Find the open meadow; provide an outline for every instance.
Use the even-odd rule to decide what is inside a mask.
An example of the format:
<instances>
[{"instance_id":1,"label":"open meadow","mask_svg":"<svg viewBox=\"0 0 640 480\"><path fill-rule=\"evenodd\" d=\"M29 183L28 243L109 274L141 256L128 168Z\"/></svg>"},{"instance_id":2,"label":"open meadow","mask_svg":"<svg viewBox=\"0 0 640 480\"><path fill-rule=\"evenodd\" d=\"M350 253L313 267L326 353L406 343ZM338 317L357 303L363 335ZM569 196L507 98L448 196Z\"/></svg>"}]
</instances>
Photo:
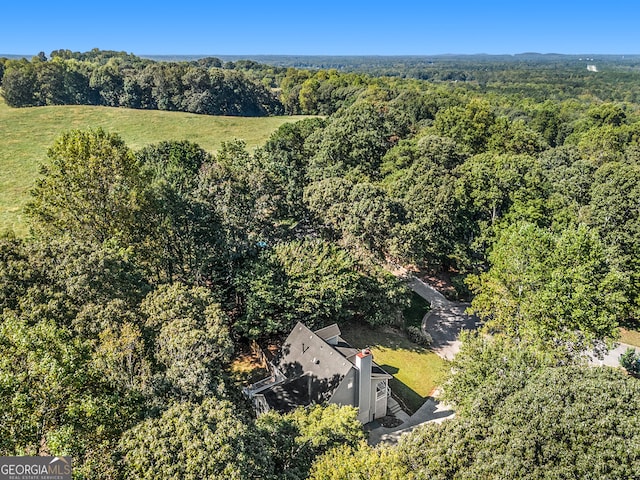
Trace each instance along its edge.
<instances>
[{"instance_id":1,"label":"open meadow","mask_svg":"<svg viewBox=\"0 0 640 480\"><path fill-rule=\"evenodd\" d=\"M135 149L165 140L188 140L197 143L206 150L212 152L216 151L224 140L243 139L250 150L264 143L271 133L284 123L295 121L306 117L294 116L268 117L242 117L212 116L175 112L89 106L56 106L21 108L10 108L0 98L0 233L12 230L18 236L24 236L27 232L26 222L22 212L29 198L29 192L38 174L39 166L46 157L47 149L62 132L72 129L85 129L101 127L110 132L118 133L131 148Z\"/></svg>"}]
</instances>

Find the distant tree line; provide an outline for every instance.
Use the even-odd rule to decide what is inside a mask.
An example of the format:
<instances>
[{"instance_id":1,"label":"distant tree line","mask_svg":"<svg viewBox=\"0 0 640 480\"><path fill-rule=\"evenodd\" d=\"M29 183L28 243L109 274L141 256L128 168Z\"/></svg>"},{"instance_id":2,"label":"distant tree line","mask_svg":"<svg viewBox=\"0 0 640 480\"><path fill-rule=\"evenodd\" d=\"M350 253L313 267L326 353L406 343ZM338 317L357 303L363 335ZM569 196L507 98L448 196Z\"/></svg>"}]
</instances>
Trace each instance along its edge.
<instances>
[{"instance_id":1,"label":"distant tree line","mask_svg":"<svg viewBox=\"0 0 640 480\"><path fill-rule=\"evenodd\" d=\"M280 114L284 112L282 105L271 91L263 85L252 81L239 71L224 69L218 59L205 59L199 62L189 63L152 62L131 55L97 51L82 54L65 51L53 51L49 61L43 53L30 60L3 60L1 73L2 94L7 104L14 107L74 104L192 112L200 114L256 116Z\"/></svg>"},{"instance_id":2,"label":"distant tree line","mask_svg":"<svg viewBox=\"0 0 640 480\"><path fill-rule=\"evenodd\" d=\"M196 113L237 115L306 114L328 115L354 102L368 85L382 85L389 87L412 85L414 89L423 90L425 84L444 86L453 91L458 90L534 99L539 103L545 100L564 101L580 97L594 101L639 102L640 96L637 79L638 57L599 56L596 60L603 70L595 73L586 71L586 59L561 55L471 56L403 57L257 57L270 64L245 59L225 62L212 56L188 61L154 61L123 52L94 49L88 52L52 51L49 61L43 51L30 61L0 59L0 82L6 70L10 75L3 87L6 102L12 106L67 104L87 104L187 111Z\"/></svg>"},{"instance_id":3,"label":"distant tree line","mask_svg":"<svg viewBox=\"0 0 640 480\"><path fill-rule=\"evenodd\" d=\"M344 105L351 104L368 84L379 81L361 73L339 73L335 70L323 71L302 70L265 65L249 60L225 62L211 56L188 62L160 62L142 58L127 53L94 49L88 52L74 52L67 50L54 50L49 58L42 52L30 60L0 59L0 79L3 97L8 105L14 107L77 104L193 112L198 114L257 116L285 114L314 114L329 115Z\"/></svg>"}]
</instances>

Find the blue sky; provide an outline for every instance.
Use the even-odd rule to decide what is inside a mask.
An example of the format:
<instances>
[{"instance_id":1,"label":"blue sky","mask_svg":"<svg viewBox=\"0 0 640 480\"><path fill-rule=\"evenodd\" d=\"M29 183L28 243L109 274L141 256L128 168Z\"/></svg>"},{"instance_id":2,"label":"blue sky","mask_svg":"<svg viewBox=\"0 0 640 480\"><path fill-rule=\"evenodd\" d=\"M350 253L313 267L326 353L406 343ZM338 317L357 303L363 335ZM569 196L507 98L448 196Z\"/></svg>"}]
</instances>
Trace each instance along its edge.
<instances>
[{"instance_id":1,"label":"blue sky","mask_svg":"<svg viewBox=\"0 0 640 480\"><path fill-rule=\"evenodd\" d=\"M463 53L509 54L527 52L554 53L587 53L640 54L640 1L515 0L511 1L390 1L384 2L351 0L279 1L212 0L207 2L186 1L169 3L129 0L71 2L50 0L45 2L4 2L0 27L0 54L33 54L63 48L82 52L93 48L121 50L138 54L206 54L393 55Z\"/></svg>"}]
</instances>

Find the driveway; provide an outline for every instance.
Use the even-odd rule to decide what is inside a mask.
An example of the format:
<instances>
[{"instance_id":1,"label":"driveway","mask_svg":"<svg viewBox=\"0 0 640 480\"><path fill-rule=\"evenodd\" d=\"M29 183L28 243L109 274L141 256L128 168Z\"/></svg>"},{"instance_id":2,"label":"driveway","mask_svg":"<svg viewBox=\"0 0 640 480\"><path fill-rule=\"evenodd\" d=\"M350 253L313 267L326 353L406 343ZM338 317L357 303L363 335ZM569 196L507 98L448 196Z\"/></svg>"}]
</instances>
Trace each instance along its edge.
<instances>
[{"instance_id":1,"label":"driveway","mask_svg":"<svg viewBox=\"0 0 640 480\"><path fill-rule=\"evenodd\" d=\"M620 356L629 348L640 350L639 348L634 346L622 343L619 343L606 354L603 359L599 359L591 355L589 362L591 366L602 366L604 365L612 367L620 367L619 360Z\"/></svg>"},{"instance_id":2,"label":"driveway","mask_svg":"<svg viewBox=\"0 0 640 480\"><path fill-rule=\"evenodd\" d=\"M465 313L469 304L450 301L434 288L414 276L409 278L408 284L413 291L430 303L431 309L424 317L422 323L422 329L431 335L433 342L430 348L441 357L450 360L458 353L461 343L457 338L462 329L473 330L478 328L481 322L478 317ZM423 423L435 422L439 423L455 415L451 408L439 402L436 398L430 396L415 414L408 418L399 426L395 428L386 428L379 425L373 425L369 433L369 444L374 445L380 443L395 444L403 434L408 433ZM613 367L619 367L619 356L632 346L624 344L618 344L601 360L594 357L590 357L590 364L594 366L606 365Z\"/></svg>"},{"instance_id":3,"label":"driveway","mask_svg":"<svg viewBox=\"0 0 640 480\"><path fill-rule=\"evenodd\" d=\"M393 428L387 428L377 425L373 426L369 432L368 443L373 446L381 443L395 445L401 436L411 431L421 425L432 422L439 423L455 415L453 410L433 397L429 397L421 407L410 417L397 427Z\"/></svg>"},{"instance_id":4,"label":"driveway","mask_svg":"<svg viewBox=\"0 0 640 480\"><path fill-rule=\"evenodd\" d=\"M460 350L460 342L456 339L461 329L476 329L479 324L478 318L464 313L469 304L451 302L433 287L411 275L408 279L408 284L413 291L429 302L431 309L423 318L422 329L431 335L433 342L430 348L441 357L450 360ZM420 425L431 422L439 423L454 416L453 410L448 406L438 401L437 394L433 397L429 397L425 402L411 417L403 418L404 422L396 428L385 428L378 424L372 425L369 434L369 444L374 445L380 443L395 444L402 435L411 431Z\"/></svg>"},{"instance_id":5,"label":"driveway","mask_svg":"<svg viewBox=\"0 0 640 480\"><path fill-rule=\"evenodd\" d=\"M461 343L457 338L461 330L474 330L480 326L480 319L476 316L465 313L470 304L450 301L434 288L416 277L411 277L408 284L413 291L430 303L431 309L424 317L422 323L422 329L431 335L433 341L430 348L438 355L448 360L452 360L459 350Z\"/></svg>"},{"instance_id":6,"label":"driveway","mask_svg":"<svg viewBox=\"0 0 640 480\"><path fill-rule=\"evenodd\" d=\"M474 330L480 327L480 321L477 316L464 313L470 304L462 303L452 303L445 306L434 308L423 317L422 330L430 334L433 340L430 349L443 358L451 361L460 349L461 343L458 339L458 336L462 330Z\"/></svg>"}]
</instances>

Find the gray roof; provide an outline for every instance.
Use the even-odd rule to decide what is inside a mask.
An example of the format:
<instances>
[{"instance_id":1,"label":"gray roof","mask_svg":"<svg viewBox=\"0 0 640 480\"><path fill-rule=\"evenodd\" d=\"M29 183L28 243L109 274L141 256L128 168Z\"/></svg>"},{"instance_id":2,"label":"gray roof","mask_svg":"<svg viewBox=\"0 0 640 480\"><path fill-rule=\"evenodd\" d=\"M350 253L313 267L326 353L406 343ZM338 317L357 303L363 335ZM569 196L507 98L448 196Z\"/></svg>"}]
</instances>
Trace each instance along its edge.
<instances>
[{"instance_id":1,"label":"gray roof","mask_svg":"<svg viewBox=\"0 0 640 480\"><path fill-rule=\"evenodd\" d=\"M308 375L314 378L314 384L328 388L332 393L353 366L348 360L316 334L301 323L298 323L288 337L282 347L280 356L276 361L275 365L288 379L296 378L302 375Z\"/></svg>"},{"instance_id":2,"label":"gray roof","mask_svg":"<svg viewBox=\"0 0 640 480\"><path fill-rule=\"evenodd\" d=\"M335 324L314 332L301 323L298 323L287 338L274 365L288 379L262 392L270 407L281 412L288 412L297 406L328 401L350 370L354 368L355 355L359 350L352 347L341 338L339 328ZM372 374L392 377L374 363L372 367ZM324 340L338 336L338 344L334 346L329 344Z\"/></svg>"},{"instance_id":3,"label":"gray roof","mask_svg":"<svg viewBox=\"0 0 640 480\"><path fill-rule=\"evenodd\" d=\"M325 340L339 336L341 332L337 324L333 324L328 326L321 329L315 331L314 333L322 339Z\"/></svg>"},{"instance_id":4,"label":"gray roof","mask_svg":"<svg viewBox=\"0 0 640 480\"><path fill-rule=\"evenodd\" d=\"M267 390L262 392L270 408L282 413L286 413L294 409L298 406L311 404L313 399L309 396L313 393L309 381L311 377L304 375L273 386Z\"/></svg>"}]
</instances>

